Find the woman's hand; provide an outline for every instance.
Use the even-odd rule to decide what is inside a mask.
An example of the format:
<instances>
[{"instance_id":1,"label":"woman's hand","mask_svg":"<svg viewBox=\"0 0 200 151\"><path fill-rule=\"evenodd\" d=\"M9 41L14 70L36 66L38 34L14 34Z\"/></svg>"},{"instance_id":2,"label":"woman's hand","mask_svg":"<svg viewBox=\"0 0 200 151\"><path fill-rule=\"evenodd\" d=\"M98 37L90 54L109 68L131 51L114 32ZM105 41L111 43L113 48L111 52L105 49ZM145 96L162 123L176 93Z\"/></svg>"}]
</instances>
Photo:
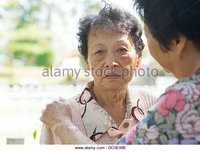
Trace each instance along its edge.
<instances>
[{"instance_id":1,"label":"woman's hand","mask_svg":"<svg viewBox=\"0 0 200 151\"><path fill-rule=\"evenodd\" d=\"M60 140L62 144L94 144L94 142L92 141L77 128L72 122L72 116L70 104L64 103L64 101L60 99L59 101L54 101L53 103L49 104L47 104L45 109L42 113L42 115L40 119Z\"/></svg>"},{"instance_id":2,"label":"woman's hand","mask_svg":"<svg viewBox=\"0 0 200 151\"><path fill-rule=\"evenodd\" d=\"M46 107L42 112L42 117L41 115L40 119L46 126L52 130L53 130L54 127L59 124L68 124L70 125L72 120L72 116L71 109L69 104L65 103L64 102L62 99L59 99L59 101L55 101L51 103L46 105Z\"/></svg>"}]
</instances>

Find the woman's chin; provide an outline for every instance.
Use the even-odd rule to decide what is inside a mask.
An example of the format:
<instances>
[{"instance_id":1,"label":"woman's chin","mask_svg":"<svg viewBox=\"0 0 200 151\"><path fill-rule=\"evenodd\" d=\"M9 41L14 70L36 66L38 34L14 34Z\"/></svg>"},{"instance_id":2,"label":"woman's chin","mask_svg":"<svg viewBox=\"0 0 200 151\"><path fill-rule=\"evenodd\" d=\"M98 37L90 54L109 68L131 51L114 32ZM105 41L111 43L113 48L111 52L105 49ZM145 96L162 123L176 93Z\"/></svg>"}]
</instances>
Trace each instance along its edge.
<instances>
[{"instance_id":1,"label":"woman's chin","mask_svg":"<svg viewBox=\"0 0 200 151\"><path fill-rule=\"evenodd\" d=\"M125 81L120 78L113 79L111 78L106 78L102 81L104 81L104 85L108 88L108 87L112 89L117 89L122 87L127 84Z\"/></svg>"}]
</instances>

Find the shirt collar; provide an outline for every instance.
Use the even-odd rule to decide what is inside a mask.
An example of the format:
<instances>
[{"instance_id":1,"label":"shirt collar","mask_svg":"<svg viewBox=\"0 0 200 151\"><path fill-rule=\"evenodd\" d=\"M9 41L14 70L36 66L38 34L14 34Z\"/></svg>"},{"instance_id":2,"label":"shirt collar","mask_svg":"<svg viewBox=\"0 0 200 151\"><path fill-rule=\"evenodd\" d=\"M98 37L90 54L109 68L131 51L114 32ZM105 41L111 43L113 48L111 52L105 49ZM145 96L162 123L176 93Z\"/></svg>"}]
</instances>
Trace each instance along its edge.
<instances>
[{"instance_id":1,"label":"shirt collar","mask_svg":"<svg viewBox=\"0 0 200 151\"><path fill-rule=\"evenodd\" d=\"M183 78L178 80L177 83L184 82L188 82L191 81L189 82L194 81L199 81L200 77L200 71L199 69L196 73L189 77Z\"/></svg>"},{"instance_id":2,"label":"shirt collar","mask_svg":"<svg viewBox=\"0 0 200 151\"><path fill-rule=\"evenodd\" d=\"M91 86L93 85L93 81L92 81L88 83L81 94L78 101L80 107L80 111L82 118L88 137L95 141L96 140L105 132L110 128L113 127L118 128L116 124L110 115L100 106L96 100L92 98L90 91ZM125 115L125 119L130 119L132 118L131 111L134 105L135 107L137 103L133 103L136 102L138 98L137 98L130 95L130 91L128 88L128 92L126 98L126 104Z\"/></svg>"}]
</instances>

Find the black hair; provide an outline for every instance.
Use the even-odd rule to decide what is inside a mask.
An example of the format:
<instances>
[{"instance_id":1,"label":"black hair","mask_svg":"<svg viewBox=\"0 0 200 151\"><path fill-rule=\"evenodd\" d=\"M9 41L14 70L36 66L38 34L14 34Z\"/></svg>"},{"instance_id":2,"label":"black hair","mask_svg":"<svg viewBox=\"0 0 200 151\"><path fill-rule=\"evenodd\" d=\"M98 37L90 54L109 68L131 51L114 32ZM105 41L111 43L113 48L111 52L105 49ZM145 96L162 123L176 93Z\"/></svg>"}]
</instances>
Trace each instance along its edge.
<instances>
[{"instance_id":1,"label":"black hair","mask_svg":"<svg viewBox=\"0 0 200 151\"><path fill-rule=\"evenodd\" d=\"M153 37L157 40L162 47L164 47L163 51L169 51L170 49L170 44L171 40L177 38L181 35L185 35L187 39L191 40L196 47L196 48L200 50L200 0L134 0L134 5L136 6L136 10L138 11L140 16L144 21Z\"/></svg>"},{"instance_id":2,"label":"black hair","mask_svg":"<svg viewBox=\"0 0 200 151\"><path fill-rule=\"evenodd\" d=\"M130 35L132 39L136 49L136 51L140 56L144 47L144 44L141 38L142 34L142 29L137 20L132 14L124 10L112 6L108 4L106 4L104 8L100 11L98 15L90 15L83 17L79 20L79 31L77 34L79 42L78 51L83 55L86 60L88 56L88 36L91 28L96 26L100 26L104 27L106 26L110 27L115 31L124 34Z\"/></svg>"}]
</instances>

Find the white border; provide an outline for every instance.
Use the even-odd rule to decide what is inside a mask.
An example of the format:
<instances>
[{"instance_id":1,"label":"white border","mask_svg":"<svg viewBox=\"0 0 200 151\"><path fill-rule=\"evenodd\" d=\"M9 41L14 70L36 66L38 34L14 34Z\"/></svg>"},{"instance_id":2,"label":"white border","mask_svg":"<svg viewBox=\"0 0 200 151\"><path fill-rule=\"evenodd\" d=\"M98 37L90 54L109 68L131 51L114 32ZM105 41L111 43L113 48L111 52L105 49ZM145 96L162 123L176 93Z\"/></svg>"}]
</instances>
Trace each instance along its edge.
<instances>
[{"instance_id":1,"label":"white border","mask_svg":"<svg viewBox=\"0 0 200 151\"><path fill-rule=\"evenodd\" d=\"M119 145L0 145L0 151L95 151L93 150L102 151L144 151L192 151L190 150L196 151L200 151L200 145L125 145L127 146ZM80 148L81 149L76 149L76 148Z\"/></svg>"}]
</instances>

